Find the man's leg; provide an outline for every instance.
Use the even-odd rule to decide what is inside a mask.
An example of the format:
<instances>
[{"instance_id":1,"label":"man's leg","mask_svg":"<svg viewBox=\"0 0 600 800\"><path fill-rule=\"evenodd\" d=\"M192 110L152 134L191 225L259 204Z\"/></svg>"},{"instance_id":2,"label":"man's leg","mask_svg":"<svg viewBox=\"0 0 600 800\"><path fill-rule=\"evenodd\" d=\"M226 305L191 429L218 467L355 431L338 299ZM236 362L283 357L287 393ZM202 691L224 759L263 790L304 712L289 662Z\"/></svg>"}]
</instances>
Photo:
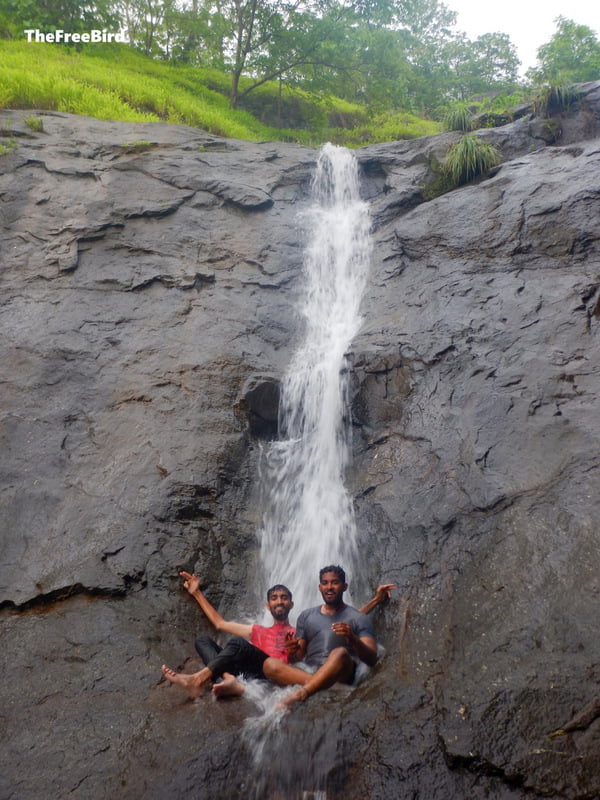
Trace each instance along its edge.
<instances>
[{"instance_id":1,"label":"man's leg","mask_svg":"<svg viewBox=\"0 0 600 800\"><path fill-rule=\"evenodd\" d=\"M207 665L204 669L192 674L178 673L165 665L162 665L162 670L164 677L172 683L178 685L186 691L191 698L196 698L202 695L212 680L213 674ZM195 646L198 653L206 665L212 660L218 656L222 649L211 637L204 635L197 638L195 642Z\"/></svg>"},{"instance_id":2,"label":"man's leg","mask_svg":"<svg viewBox=\"0 0 600 800\"><path fill-rule=\"evenodd\" d=\"M239 696L243 694L245 690L244 686L238 681L233 673L227 672L223 672L221 681L214 683L212 690L212 694L218 698L229 696ZM216 643L211 637L204 635L197 637L195 644L195 648L202 659L207 665L221 653L223 648Z\"/></svg>"},{"instance_id":3,"label":"man's leg","mask_svg":"<svg viewBox=\"0 0 600 800\"><path fill-rule=\"evenodd\" d=\"M334 648L328 656L324 664L313 674L307 674L307 678L297 690L285 698L278 704L278 708L288 708L299 702L303 702L311 695L323 689L328 688L337 682L350 683L355 672L355 663L345 647Z\"/></svg>"},{"instance_id":4,"label":"man's leg","mask_svg":"<svg viewBox=\"0 0 600 800\"><path fill-rule=\"evenodd\" d=\"M217 666L221 666L217 660L224 651L211 637L205 635L197 637L195 644L195 648L206 665L204 669L192 674L178 673L165 665L161 666L164 677L172 683L181 687L194 699L201 696L212 682L215 675L212 665L217 661ZM233 674L223 671L226 677L229 694L243 693L243 687L235 679ZM236 688L242 690L236 692Z\"/></svg>"},{"instance_id":5,"label":"man's leg","mask_svg":"<svg viewBox=\"0 0 600 800\"><path fill-rule=\"evenodd\" d=\"M161 668L164 677L172 683L179 686L185 690L191 698L196 698L201 696L212 680L212 673L208 667L206 667L198 672L192 674L178 673L163 664Z\"/></svg>"},{"instance_id":6,"label":"man's leg","mask_svg":"<svg viewBox=\"0 0 600 800\"><path fill-rule=\"evenodd\" d=\"M229 641L219 656L211 662L210 667L216 672L223 668L224 663L228 665L228 671L222 671L222 681L214 684L212 694L217 698L243 695L245 691L245 686L235 679L235 675L242 673L251 678L263 678L264 676L262 668L267 656L264 652L243 638L234 636Z\"/></svg>"},{"instance_id":7,"label":"man's leg","mask_svg":"<svg viewBox=\"0 0 600 800\"><path fill-rule=\"evenodd\" d=\"M208 635L203 635L196 638L195 643L195 648L205 665L207 665L215 658L216 658L223 648Z\"/></svg>"},{"instance_id":8,"label":"man's leg","mask_svg":"<svg viewBox=\"0 0 600 800\"><path fill-rule=\"evenodd\" d=\"M268 657L263 665L263 670L264 676L279 686L298 685L304 685L312 676L312 674L300 668L287 664L282 661L272 657Z\"/></svg>"},{"instance_id":9,"label":"man's leg","mask_svg":"<svg viewBox=\"0 0 600 800\"><path fill-rule=\"evenodd\" d=\"M171 669L165 665L161 666L164 677L172 683L178 685L186 691L191 698L196 698L202 695L212 680L213 676L212 672L208 667L209 662L218 656L222 649L211 637L204 635L197 638L195 642L195 646L198 653L207 666L204 669L192 674L178 673Z\"/></svg>"},{"instance_id":10,"label":"man's leg","mask_svg":"<svg viewBox=\"0 0 600 800\"><path fill-rule=\"evenodd\" d=\"M252 678L263 678L263 663L269 656L242 637L232 636L222 650L206 664L215 678L220 677L226 672L235 675L243 673Z\"/></svg>"},{"instance_id":11,"label":"man's leg","mask_svg":"<svg viewBox=\"0 0 600 800\"><path fill-rule=\"evenodd\" d=\"M204 660L204 653L210 658L205 669L190 675L179 673L163 665L162 670L163 674L170 682L180 686L187 691L191 698L197 698L202 694L209 683L224 676L226 683L224 688L213 693L216 697L243 694L244 687L235 680L234 676L244 673L250 677L263 678L262 665L268 657L265 653L241 637L232 636L225 646L210 659L211 643L202 640L210 637L200 637L196 642L196 649L201 652L199 645L207 648L201 654Z\"/></svg>"}]
</instances>

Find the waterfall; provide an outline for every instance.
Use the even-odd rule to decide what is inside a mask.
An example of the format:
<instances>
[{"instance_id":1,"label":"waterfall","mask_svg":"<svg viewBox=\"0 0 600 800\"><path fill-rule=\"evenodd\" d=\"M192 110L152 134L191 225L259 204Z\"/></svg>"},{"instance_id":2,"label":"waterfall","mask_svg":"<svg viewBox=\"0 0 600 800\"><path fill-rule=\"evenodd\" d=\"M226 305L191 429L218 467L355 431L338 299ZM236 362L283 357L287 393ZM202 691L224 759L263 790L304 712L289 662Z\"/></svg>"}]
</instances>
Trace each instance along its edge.
<instances>
[{"instance_id":1,"label":"waterfall","mask_svg":"<svg viewBox=\"0 0 600 800\"><path fill-rule=\"evenodd\" d=\"M285 583L293 592L296 611L315 605L321 600L317 590L319 568L337 562L350 572L355 564L356 530L352 501L343 484L350 451L349 375L345 355L361 324L360 305L368 273L370 256L370 221L368 205L360 200L357 161L349 151L327 144L320 153L312 187L312 204L303 217L309 234L304 263L304 281L300 310L305 322L302 340L282 381L279 415L279 438L264 450L260 476L267 495L260 542L264 584ZM245 720L242 737L253 758L247 787L249 800L274 796L297 800L326 800L328 778L338 758L335 728L342 724L342 716L330 713L307 721L303 715L290 715L282 726L282 712L275 709L276 700L284 690L250 682L246 691L263 713Z\"/></svg>"},{"instance_id":2,"label":"waterfall","mask_svg":"<svg viewBox=\"0 0 600 800\"><path fill-rule=\"evenodd\" d=\"M360 305L369 268L370 248L370 221L368 205L359 198L358 163L349 150L328 144L321 150L312 187L313 202L305 217L309 238L304 261L305 284L300 310L305 322L304 338L291 361L282 383L279 425L280 439L269 446L263 477L268 486L269 496L261 533L261 558L267 584L284 583L293 591L296 611L318 604L318 571L323 565L339 563L347 569L355 563L356 528L351 499L344 486L344 475L349 456L350 430L346 353L361 324Z\"/></svg>"}]
</instances>

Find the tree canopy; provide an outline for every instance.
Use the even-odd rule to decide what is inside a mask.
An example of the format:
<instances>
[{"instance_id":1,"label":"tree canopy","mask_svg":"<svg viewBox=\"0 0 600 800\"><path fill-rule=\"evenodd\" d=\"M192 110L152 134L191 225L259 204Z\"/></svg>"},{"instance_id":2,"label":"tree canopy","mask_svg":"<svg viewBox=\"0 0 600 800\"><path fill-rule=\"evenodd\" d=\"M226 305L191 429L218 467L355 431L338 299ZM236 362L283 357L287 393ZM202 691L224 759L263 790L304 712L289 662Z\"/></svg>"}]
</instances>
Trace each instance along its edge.
<instances>
[{"instance_id":1,"label":"tree canopy","mask_svg":"<svg viewBox=\"0 0 600 800\"><path fill-rule=\"evenodd\" d=\"M131 46L154 58L216 68L230 75L230 106L242 106L248 94L269 80L298 85L310 91L325 92L378 109L401 109L430 115L448 104L480 94L512 91L519 85L517 52L506 33L488 33L471 40L456 28L456 13L439 0L0 0L0 36L21 37L25 28L62 28L77 32L100 27L126 32ZM600 77L600 44L592 30L560 17L556 34L539 51L540 67L529 77L544 78L559 72L572 80L588 80Z\"/></svg>"},{"instance_id":2,"label":"tree canopy","mask_svg":"<svg viewBox=\"0 0 600 800\"><path fill-rule=\"evenodd\" d=\"M539 82L545 81L550 83L563 82L582 82L600 79L600 42L594 32L587 26L578 24L571 20L559 16L556 21L557 29L550 41L539 48L537 54L539 63L538 67L530 71L529 76Z\"/></svg>"}]
</instances>

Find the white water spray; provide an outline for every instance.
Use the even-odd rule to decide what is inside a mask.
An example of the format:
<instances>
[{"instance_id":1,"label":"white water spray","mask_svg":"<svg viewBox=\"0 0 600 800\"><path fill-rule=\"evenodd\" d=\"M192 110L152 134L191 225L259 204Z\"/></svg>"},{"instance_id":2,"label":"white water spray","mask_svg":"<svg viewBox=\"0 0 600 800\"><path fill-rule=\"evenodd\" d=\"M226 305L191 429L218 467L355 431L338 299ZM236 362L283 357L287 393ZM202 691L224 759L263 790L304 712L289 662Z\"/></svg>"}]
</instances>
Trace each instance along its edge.
<instances>
[{"instance_id":1,"label":"white water spray","mask_svg":"<svg viewBox=\"0 0 600 800\"><path fill-rule=\"evenodd\" d=\"M360 199L357 162L350 151L327 144L321 151L313 184L313 204L307 215L310 238L305 257L305 291L301 309L306 325L304 340L293 358L282 384L280 407L280 440L272 444L267 455L266 479L270 496L262 530L261 557L268 585L283 582L293 590L296 609L301 610L318 602L316 587L319 569L326 564L339 563L348 568L355 562L356 527L351 500L344 486L344 475L349 455L348 379L345 355L361 324L359 310L369 268L370 248L370 221L368 205Z\"/></svg>"}]
</instances>

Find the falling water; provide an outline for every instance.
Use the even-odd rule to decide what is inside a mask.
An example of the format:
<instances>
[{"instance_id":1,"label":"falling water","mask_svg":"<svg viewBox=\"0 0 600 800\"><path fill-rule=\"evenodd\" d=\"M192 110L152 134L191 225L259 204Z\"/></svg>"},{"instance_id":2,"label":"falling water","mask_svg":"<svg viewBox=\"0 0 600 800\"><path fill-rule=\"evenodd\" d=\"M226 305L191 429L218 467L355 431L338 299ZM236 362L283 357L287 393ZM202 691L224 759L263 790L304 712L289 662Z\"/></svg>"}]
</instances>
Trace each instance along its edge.
<instances>
[{"instance_id":1,"label":"falling water","mask_svg":"<svg viewBox=\"0 0 600 800\"><path fill-rule=\"evenodd\" d=\"M356 528L351 500L344 486L344 475L349 455L349 435L348 373L345 355L361 324L360 304L368 273L370 252L370 221L368 205L360 199L357 161L349 151L328 144L321 151L312 187L313 203L306 215L306 226L310 233L305 259L305 286L301 308L305 323L304 339L294 356L282 384L279 425L280 440L272 444L267 455L266 479L270 494L261 537L261 557L268 585L281 582L291 587L298 611L320 601L316 589L319 567L336 562L348 567L354 563Z\"/></svg>"}]
</instances>

